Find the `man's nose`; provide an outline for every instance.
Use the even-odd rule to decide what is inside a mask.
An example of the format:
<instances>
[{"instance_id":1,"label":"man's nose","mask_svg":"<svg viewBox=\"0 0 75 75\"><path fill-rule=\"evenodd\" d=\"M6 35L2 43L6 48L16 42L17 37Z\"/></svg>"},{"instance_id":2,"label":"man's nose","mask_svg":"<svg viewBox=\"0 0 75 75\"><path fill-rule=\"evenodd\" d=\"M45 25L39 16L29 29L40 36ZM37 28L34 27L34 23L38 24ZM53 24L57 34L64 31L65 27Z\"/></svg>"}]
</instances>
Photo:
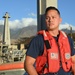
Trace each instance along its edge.
<instances>
[{"instance_id":1,"label":"man's nose","mask_svg":"<svg viewBox=\"0 0 75 75\"><path fill-rule=\"evenodd\" d=\"M52 20L52 18L49 18L48 22L51 22Z\"/></svg>"}]
</instances>

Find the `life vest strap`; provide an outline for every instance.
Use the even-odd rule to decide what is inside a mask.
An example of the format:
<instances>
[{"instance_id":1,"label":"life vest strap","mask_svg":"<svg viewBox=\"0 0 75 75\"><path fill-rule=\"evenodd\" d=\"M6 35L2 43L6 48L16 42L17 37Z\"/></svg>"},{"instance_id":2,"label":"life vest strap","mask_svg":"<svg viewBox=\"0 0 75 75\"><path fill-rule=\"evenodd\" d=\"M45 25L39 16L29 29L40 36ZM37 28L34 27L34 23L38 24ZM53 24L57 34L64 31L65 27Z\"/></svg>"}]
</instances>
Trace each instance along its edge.
<instances>
[{"instance_id":1,"label":"life vest strap","mask_svg":"<svg viewBox=\"0 0 75 75\"><path fill-rule=\"evenodd\" d=\"M46 49L50 49L51 48L50 44L48 40L44 40L46 48Z\"/></svg>"},{"instance_id":2,"label":"life vest strap","mask_svg":"<svg viewBox=\"0 0 75 75\"><path fill-rule=\"evenodd\" d=\"M38 75L48 75L46 74L51 75L58 75L58 71L57 73L53 73L41 74Z\"/></svg>"}]
</instances>

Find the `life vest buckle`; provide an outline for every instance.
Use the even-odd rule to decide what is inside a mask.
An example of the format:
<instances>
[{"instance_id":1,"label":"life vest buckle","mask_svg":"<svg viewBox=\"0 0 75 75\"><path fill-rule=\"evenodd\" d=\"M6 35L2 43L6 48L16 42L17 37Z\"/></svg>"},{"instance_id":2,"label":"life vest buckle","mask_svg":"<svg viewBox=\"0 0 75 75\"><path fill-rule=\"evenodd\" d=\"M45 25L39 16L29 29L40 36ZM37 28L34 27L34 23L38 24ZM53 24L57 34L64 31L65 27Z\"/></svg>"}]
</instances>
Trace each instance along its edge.
<instances>
[{"instance_id":1,"label":"life vest buckle","mask_svg":"<svg viewBox=\"0 0 75 75\"><path fill-rule=\"evenodd\" d=\"M54 75L58 75L58 73L54 73Z\"/></svg>"},{"instance_id":2,"label":"life vest buckle","mask_svg":"<svg viewBox=\"0 0 75 75\"><path fill-rule=\"evenodd\" d=\"M46 63L45 66L45 68L48 68L48 63Z\"/></svg>"}]
</instances>

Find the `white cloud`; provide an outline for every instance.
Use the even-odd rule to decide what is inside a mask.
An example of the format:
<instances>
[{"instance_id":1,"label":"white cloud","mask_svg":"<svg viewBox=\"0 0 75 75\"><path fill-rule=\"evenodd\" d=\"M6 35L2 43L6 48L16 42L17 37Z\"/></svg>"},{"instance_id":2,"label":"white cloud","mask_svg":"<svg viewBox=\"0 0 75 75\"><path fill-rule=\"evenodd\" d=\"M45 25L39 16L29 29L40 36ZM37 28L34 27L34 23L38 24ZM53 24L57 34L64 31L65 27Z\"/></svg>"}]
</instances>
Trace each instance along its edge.
<instances>
[{"instance_id":1,"label":"white cloud","mask_svg":"<svg viewBox=\"0 0 75 75\"><path fill-rule=\"evenodd\" d=\"M30 16L36 17L36 14L32 13L27 14Z\"/></svg>"},{"instance_id":2,"label":"white cloud","mask_svg":"<svg viewBox=\"0 0 75 75\"><path fill-rule=\"evenodd\" d=\"M65 28L63 29L70 29L71 26L73 30L75 30L75 26L74 26L70 24L66 23L64 24L60 24L59 28L61 29Z\"/></svg>"},{"instance_id":3,"label":"white cloud","mask_svg":"<svg viewBox=\"0 0 75 75\"><path fill-rule=\"evenodd\" d=\"M37 25L37 19L31 18L22 18L21 20L17 20L9 21L9 24L10 28L15 29L16 28L20 28L25 27L31 25ZM4 25L4 20L0 20L0 25Z\"/></svg>"},{"instance_id":4,"label":"white cloud","mask_svg":"<svg viewBox=\"0 0 75 75\"><path fill-rule=\"evenodd\" d=\"M4 20L0 20L0 25L3 25L4 24Z\"/></svg>"},{"instance_id":5,"label":"white cloud","mask_svg":"<svg viewBox=\"0 0 75 75\"><path fill-rule=\"evenodd\" d=\"M32 25L37 25L37 19L31 18L23 18L20 20L16 19L18 20L9 21L9 25L11 29L20 28L21 28ZM75 30L75 26L72 25L67 23L63 23L65 24L60 24L60 28L59 26L60 29L65 28L66 29L70 29L69 25L70 26L71 26L73 30ZM4 20L0 20L0 25L4 25Z\"/></svg>"}]
</instances>

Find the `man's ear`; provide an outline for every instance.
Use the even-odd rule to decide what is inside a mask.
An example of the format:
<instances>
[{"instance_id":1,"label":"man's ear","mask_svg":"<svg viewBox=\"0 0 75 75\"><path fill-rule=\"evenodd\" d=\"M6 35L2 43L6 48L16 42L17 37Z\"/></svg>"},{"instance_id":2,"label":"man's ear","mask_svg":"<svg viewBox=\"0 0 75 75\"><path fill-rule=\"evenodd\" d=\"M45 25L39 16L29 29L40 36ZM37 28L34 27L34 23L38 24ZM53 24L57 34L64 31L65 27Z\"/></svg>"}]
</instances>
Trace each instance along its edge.
<instances>
[{"instance_id":1,"label":"man's ear","mask_svg":"<svg viewBox=\"0 0 75 75\"><path fill-rule=\"evenodd\" d=\"M60 18L60 24L62 22L62 18Z\"/></svg>"}]
</instances>

